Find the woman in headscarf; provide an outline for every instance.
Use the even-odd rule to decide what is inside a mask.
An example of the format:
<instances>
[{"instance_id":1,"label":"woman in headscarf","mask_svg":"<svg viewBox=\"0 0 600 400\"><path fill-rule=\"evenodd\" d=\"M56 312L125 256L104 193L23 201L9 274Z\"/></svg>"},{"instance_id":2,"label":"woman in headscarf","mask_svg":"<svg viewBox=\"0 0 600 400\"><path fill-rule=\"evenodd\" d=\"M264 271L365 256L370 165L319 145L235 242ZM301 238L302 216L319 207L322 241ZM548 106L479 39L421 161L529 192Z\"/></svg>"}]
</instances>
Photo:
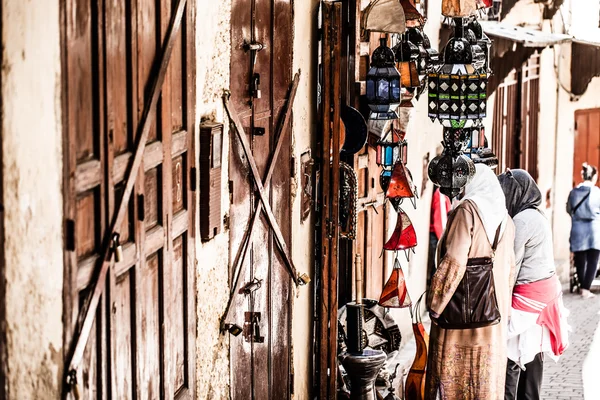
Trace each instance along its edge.
<instances>
[{"instance_id":1,"label":"woman in headscarf","mask_svg":"<svg viewBox=\"0 0 600 400\"><path fill-rule=\"evenodd\" d=\"M567 312L562 303L562 290L560 282L555 273L552 234L550 224L539 208L542 202L542 195L535 181L526 171L518 169L507 171L498 177L506 198L506 207L515 224L515 233L514 248L516 260L516 283L514 287L510 316L508 323L507 364L505 400L520 399L539 400L542 382L544 354L557 361L567 346L567 327L566 320Z\"/></svg>"},{"instance_id":2,"label":"woman in headscarf","mask_svg":"<svg viewBox=\"0 0 600 400\"><path fill-rule=\"evenodd\" d=\"M580 293L583 298L590 298L595 296L590 290L597 271L600 254L600 190L596 185L598 176L596 167L583 163L581 174L584 181L570 192L567 204L567 211L572 219L572 223L570 235L570 249L574 256L574 261L580 285Z\"/></svg>"},{"instance_id":3,"label":"woman in headscarf","mask_svg":"<svg viewBox=\"0 0 600 400\"><path fill-rule=\"evenodd\" d=\"M439 261L427 298L427 304L432 318L426 384L426 398L448 400L497 400L503 398L506 369L506 331L512 276L514 269L514 226L506 211L504 195L496 177L490 168L482 164L476 164L476 174L464 190L462 199L450 215L445 232L438 246ZM501 323L485 327L469 329L442 329L435 321L442 314L464 276L468 260L472 258L490 257L497 232L499 237L493 265L493 275L498 306L501 317Z\"/></svg>"}]
</instances>

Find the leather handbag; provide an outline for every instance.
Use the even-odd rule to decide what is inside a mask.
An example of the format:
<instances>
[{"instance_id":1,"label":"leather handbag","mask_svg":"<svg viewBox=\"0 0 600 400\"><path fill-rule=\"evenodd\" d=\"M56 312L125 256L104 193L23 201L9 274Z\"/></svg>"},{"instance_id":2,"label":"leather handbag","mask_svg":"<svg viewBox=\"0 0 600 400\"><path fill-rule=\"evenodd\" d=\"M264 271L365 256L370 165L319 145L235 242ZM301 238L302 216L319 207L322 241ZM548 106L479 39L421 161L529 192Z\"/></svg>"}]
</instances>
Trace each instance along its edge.
<instances>
[{"instance_id":1,"label":"leather handbag","mask_svg":"<svg viewBox=\"0 0 600 400\"><path fill-rule=\"evenodd\" d=\"M500 235L501 225L497 229L493 245L491 247L491 257L472 258L468 259L465 273L455 292L442 313L436 321L441 328L448 329L472 329L494 325L500 322L501 317L498 306L495 289L493 271L494 258Z\"/></svg>"}]
</instances>

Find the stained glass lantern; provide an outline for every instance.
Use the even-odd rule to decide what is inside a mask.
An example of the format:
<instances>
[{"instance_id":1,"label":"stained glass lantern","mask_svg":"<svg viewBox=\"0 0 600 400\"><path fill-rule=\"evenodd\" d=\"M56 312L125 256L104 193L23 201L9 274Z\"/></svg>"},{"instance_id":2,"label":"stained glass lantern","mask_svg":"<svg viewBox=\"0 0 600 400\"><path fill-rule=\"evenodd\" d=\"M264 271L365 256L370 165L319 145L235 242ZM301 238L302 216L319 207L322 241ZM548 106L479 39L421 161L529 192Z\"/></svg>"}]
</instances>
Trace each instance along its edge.
<instances>
[{"instance_id":1,"label":"stained glass lantern","mask_svg":"<svg viewBox=\"0 0 600 400\"><path fill-rule=\"evenodd\" d=\"M427 72L427 68L428 64L427 53L426 49L424 45L424 39L423 34L420 29L416 28L411 28L404 34L408 41L418 47L419 55L417 61L417 68L419 76L424 76Z\"/></svg>"},{"instance_id":2,"label":"stained glass lantern","mask_svg":"<svg viewBox=\"0 0 600 400\"><path fill-rule=\"evenodd\" d=\"M382 167L391 169L400 156L400 147L399 143L384 141L376 141L376 161L377 165Z\"/></svg>"},{"instance_id":3,"label":"stained glass lantern","mask_svg":"<svg viewBox=\"0 0 600 400\"><path fill-rule=\"evenodd\" d=\"M385 285L379 300L379 304L384 307L395 308L403 308L411 306L412 302L407 290L404 274L401 268L399 261L396 258L392 273Z\"/></svg>"},{"instance_id":4,"label":"stained glass lantern","mask_svg":"<svg viewBox=\"0 0 600 400\"><path fill-rule=\"evenodd\" d=\"M458 156L464 153L468 145L471 140L471 129L462 129L444 128L443 135L443 145L445 150L447 154L454 156Z\"/></svg>"},{"instance_id":5,"label":"stained glass lantern","mask_svg":"<svg viewBox=\"0 0 600 400\"><path fill-rule=\"evenodd\" d=\"M478 125L470 130L471 132L470 138L469 142L465 151L465 155L473 160L473 155L476 155L479 150L485 147L485 129L483 125Z\"/></svg>"},{"instance_id":6,"label":"stained glass lantern","mask_svg":"<svg viewBox=\"0 0 600 400\"><path fill-rule=\"evenodd\" d=\"M434 70L440 63L440 54L436 49L432 48L429 37L423 32L423 44L427 52L428 62L427 68L427 72Z\"/></svg>"},{"instance_id":7,"label":"stained glass lantern","mask_svg":"<svg viewBox=\"0 0 600 400\"><path fill-rule=\"evenodd\" d=\"M395 56L393 51L386 44L386 38L381 38L379 47L373 52L371 66L366 79L366 94L369 107L371 111L370 118L376 120L386 120L399 118L394 110L400 104L400 75L395 67L394 62Z\"/></svg>"},{"instance_id":8,"label":"stained glass lantern","mask_svg":"<svg viewBox=\"0 0 600 400\"><path fill-rule=\"evenodd\" d=\"M446 195L450 198L454 198L459 194L463 187L469 183L475 174L475 166L472 160L463 154L456 156L452 156L445 151L441 155L434 158L430 163L428 169L428 175L431 181L436 185L440 187L440 192Z\"/></svg>"},{"instance_id":9,"label":"stained glass lantern","mask_svg":"<svg viewBox=\"0 0 600 400\"><path fill-rule=\"evenodd\" d=\"M419 72L417 63L420 55L419 47L415 44L409 41L408 35L404 35L403 40L397 44L394 48L395 55L398 69L399 69L401 77L401 83L404 88L416 88L420 86Z\"/></svg>"},{"instance_id":10,"label":"stained glass lantern","mask_svg":"<svg viewBox=\"0 0 600 400\"><path fill-rule=\"evenodd\" d=\"M392 251L407 250L412 249L417 246L417 238L415 229L408 215L401 209L399 209L396 225L393 234L384 245L384 250Z\"/></svg>"},{"instance_id":11,"label":"stained glass lantern","mask_svg":"<svg viewBox=\"0 0 600 400\"><path fill-rule=\"evenodd\" d=\"M444 52L444 64L436 71L429 74L429 116L433 119L437 118L441 121L448 120L472 120L482 118L480 93L481 75L472 64L473 58L471 43L462 36L463 30L462 18L457 18L455 22L455 36L449 40Z\"/></svg>"}]
</instances>

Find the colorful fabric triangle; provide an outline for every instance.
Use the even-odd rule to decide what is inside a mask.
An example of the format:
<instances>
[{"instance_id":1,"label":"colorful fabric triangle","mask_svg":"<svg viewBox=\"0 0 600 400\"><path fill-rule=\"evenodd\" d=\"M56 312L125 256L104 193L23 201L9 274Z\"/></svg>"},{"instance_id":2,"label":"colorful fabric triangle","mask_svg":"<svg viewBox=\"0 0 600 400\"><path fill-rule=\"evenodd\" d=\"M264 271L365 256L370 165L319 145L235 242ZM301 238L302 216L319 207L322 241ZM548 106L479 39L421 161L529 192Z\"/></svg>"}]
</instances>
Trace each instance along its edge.
<instances>
[{"instance_id":1,"label":"colorful fabric triangle","mask_svg":"<svg viewBox=\"0 0 600 400\"><path fill-rule=\"evenodd\" d=\"M383 291L379 300L379 304L384 307L395 308L403 308L411 306L412 302L408 293L406 286L405 278L399 262L396 258L394 268L390 277L384 286Z\"/></svg>"},{"instance_id":2,"label":"colorful fabric triangle","mask_svg":"<svg viewBox=\"0 0 600 400\"><path fill-rule=\"evenodd\" d=\"M386 197L391 199L394 198L412 198L416 197L416 189L412 181L412 177L410 172L402 162L397 162L394 167L389 185L386 191Z\"/></svg>"},{"instance_id":3,"label":"colorful fabric triangle","mask_svg":"<svg viewBox=\"0 0 600 400\"><path fill-rule=\"evenodd\" d=\"M399 209L395 230L389 240L384 244L384 249L390 251L407 250L417 246L417 236L413 225L407 214L401 209Z\"/></svg>"}]
</instances>

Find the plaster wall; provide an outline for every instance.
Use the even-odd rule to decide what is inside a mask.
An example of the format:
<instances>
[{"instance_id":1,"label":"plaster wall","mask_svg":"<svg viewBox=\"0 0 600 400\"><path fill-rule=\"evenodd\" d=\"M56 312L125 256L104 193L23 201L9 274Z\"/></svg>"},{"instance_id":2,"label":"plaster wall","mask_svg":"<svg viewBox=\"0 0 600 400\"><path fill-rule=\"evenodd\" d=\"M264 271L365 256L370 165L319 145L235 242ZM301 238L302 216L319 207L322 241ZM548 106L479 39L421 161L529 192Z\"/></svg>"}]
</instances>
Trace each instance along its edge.
<instances>
[{"instance_id":1,"label":"plaster wall","mask_svg":"<svg viewBox=\"0 0 600 400\"><path fill-rule=\"evenodd\" d=\"M5 296L8 357L8 399L60 399L60 384L62 379L63 339L62 319L63 263L62 148L59 1L38 0L22 1L2 0L2 119L2 144L5 244L6 263L4 272L7 283Z\"/></svg>"},{"instance_id":2,"label":"plaster wall","mask_svg":"<svg viewBox=\"0 0 600 400\"><path fill-rule=\"evenodd\" d=\"M221 225L221 234L203 244L198 231L196 236L197 240L197 258L196 262L197 280L197 391L198 399L229 399L230 368L229 361L229 335L220 335L219 330L220 318L225 308L229 294L228 270L229 256L229 232L226 226ZM229 143L228 124L225 120L221 97L224 89L229 88L230 54L230 30L231 0L215 1L200 0L196 21L197 63L197 78L198 124L201 119L224 122L222 171L221 204L222 215L227 216L229 208L228 175L228 155ZM199 136L196 140L197 158L199 155Z\"/></svg>"},{"instance_id":3,"label":"plaster wall","mask_svg":"<svg viewBox=\"0 0 600 400\"><path fill-rule=\"evenodd\" d=\"M299 273L305 272L314 278L314 213L305 221L301 222L301 155L310 150L313 157L317 157L314 146L316 139L316 59L318 47L317 30L317 19L320 0L295 0L294 5L294 28L293 73L301 69L301 77L293 109L292 147L296 162L296 176L292 177L292 256L299 269ZM313 298L314 286L312 281L310 284L296 289L293 299L292 323L293 363L295 388L294 389L294 399L310 399L312 380Z\"/></svg>"}]
</instances>

